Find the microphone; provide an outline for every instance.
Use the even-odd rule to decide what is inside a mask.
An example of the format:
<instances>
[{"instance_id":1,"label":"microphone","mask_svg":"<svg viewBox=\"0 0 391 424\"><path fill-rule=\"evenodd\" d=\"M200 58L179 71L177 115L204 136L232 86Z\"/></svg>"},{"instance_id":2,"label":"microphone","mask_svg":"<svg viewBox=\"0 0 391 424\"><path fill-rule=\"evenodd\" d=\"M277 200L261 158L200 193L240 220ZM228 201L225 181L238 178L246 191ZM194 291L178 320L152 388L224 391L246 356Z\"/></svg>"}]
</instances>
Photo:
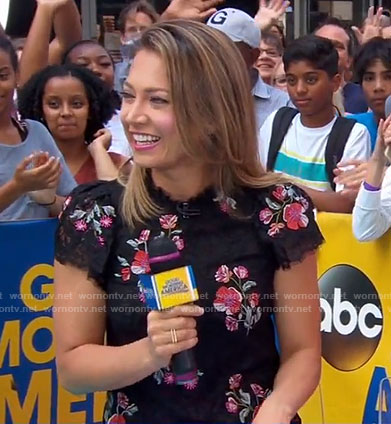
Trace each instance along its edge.
<instances>
[{"instance_id":1,"label":"microphone","mask_svg":"<svg viewBox=\"0 0 391 424\"><path fill-rule=\"evenodd\" d=\"M391 96L388 96L385 103L385 113L386 119L391 113ZM391 162L391 148L389 145L387 148L386 146L385 154L389 162Z\"/></svg>"},{"instance_id":2,"label":"microphone","mask_svg":"<svg viewBox=\"0 0 391 424\"><path fill-rule=\"evenodd\" d=\"M151 240L148 244L149 261L151 270L151 274L140 274L140 281L143 286L146 299L148 306L155 310L164 310L177 306L193 302L199 299L196 283L193 271L191 266L185 264L174 242L169 238L163 235ZM171 366L176 379L176 384L181 385L194 382L197 378L197 368L193 350L189 349L173 355Z\"/></svg>"}]
</instances>

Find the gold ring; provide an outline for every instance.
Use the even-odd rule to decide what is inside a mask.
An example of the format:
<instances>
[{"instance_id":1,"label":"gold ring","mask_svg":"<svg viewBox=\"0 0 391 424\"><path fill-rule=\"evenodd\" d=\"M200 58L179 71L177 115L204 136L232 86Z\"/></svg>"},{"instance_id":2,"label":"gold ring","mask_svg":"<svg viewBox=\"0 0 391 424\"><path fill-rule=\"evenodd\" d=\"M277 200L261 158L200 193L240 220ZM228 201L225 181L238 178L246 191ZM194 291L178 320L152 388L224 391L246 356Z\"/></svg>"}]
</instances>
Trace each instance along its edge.
<instances>
[{"instance_id":1,"label":"gold ring","mask_svg":"<svg viewBox=\"0 0 391 424\"><path fill-rule=\"evenodd\" d=\"M177 334L175 329L170 329L171 339L172 343L174 344L178 342Z\"/></svg>"}]
</instances>

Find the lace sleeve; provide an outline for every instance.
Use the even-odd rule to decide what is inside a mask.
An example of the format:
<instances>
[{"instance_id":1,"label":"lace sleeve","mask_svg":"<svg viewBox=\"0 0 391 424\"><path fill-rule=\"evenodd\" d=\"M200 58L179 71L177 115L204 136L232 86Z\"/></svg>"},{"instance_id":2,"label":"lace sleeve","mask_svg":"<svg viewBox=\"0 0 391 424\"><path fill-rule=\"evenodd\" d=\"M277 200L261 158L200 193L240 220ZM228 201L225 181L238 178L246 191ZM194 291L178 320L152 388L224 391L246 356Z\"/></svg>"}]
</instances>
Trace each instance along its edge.
<instances>
[{"instance_id":1,"label":"lace sleeve","mask_svg":"<svg viewBox=\"0 0 391 424\"><path fill-rule=\"evenodd\" d=\"M290 184L280 184L263 191L259 195L259 201L257 211L255 218L257 227L260 234L261 238L271 245L275 255L279 267L283 269L288 269L292 263L297 263L304 259L306 253L316 250L321 245L324 240L315 220L313 211L314 207L311 200L305 192L297 186Z\"/></svg>"},{"instance_id":2,"label":"lace sleeve","mask_svg":"<svg viewBox=\"0 0 391 424\"><path fill-rule=\"evenodd\" d=\"M88 278L97 282L100 287L104 288L104 273L113 240L116 217L116 207L112 203L108 183L87 184L77 187L66 200L64 204L64 209L60 217L60 221L56 236L55 256L56 260L63 264L69 264L88 272Z\"/></svg>"}]
</instances>

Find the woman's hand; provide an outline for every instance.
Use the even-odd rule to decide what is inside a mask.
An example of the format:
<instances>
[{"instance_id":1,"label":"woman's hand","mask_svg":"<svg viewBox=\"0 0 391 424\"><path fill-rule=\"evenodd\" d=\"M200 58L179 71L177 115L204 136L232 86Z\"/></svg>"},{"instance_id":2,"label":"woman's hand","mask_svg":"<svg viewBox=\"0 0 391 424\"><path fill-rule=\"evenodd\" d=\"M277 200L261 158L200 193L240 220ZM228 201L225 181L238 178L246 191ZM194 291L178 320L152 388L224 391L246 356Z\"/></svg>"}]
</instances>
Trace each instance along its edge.
<instances>
[{"instance_id":1,"label":"woman's hand","mask_svg":"<svg viewBox=\"0 0 391 424\"><path fill-rule=\"evenodd\" d=\"M111 132L107 129L99 129L94 135L94 140L89 144L88 145L88 149L92 155L97 151L104 149L106 151L108 150L111 144L112 138Z\"/></svg>"},{"instance_id":2,"label":"woman's hand","mask_svg":"<svg viewBox=\"0 0 391 424\"><path fill-rule=\"evenodd\" d=\"M353 26L352 29L358 41L361 45L364 44L373 38L380 36L382 36L382 28L380 23L380 19L384 8L380 7L378 8L376 14L374 12L374 8L372 5L368 10L368 15L365 21L362 33L358 27Z\"/></svg>"},{"instance_id":3,"label":"woman's hand","mask_svg":"<svg viewBox=\"0 0 391 424\"><path fill-rule=\"evenodd\" d=\"M254 18L258 26L262 31L266 31L282 17L285 13L291 2L284 0L272 0L268 2L265 0L260 0L259 5L259 9L257 13Z\"/></svg>"},{"instance_id":4,"label":"woman's hand","mask_svg":"<svg viewBox=\"0 0 391 424\"><path fill-rule=\"evenodd\" d=\"M61 167L59 158L49 157L48 152L41 152L37 153L33 153L22 161L17 167L14 174L13 180L18 191L22 194L33 191L45 189L52 189L57 187L58 182L61 172Z\"/></svg>"},{"instance_id":5,"label":"woman's hand","mask_svg":"<svg viewBox=\"0 0 391 424\"><path fill-rule=\"evenodd\" d=\"M185 305L176 307L166 311L153 311L148 314L148 326L147 330L151 349L151 353L155 360L157 365L157 369L167 366L170 362L173 355L186 350L190 349L196 345L198 341L195 318L200 316L204 313L203 309L195 305Z\"/></svg>"},{"instance_id":6,"label":"woman's hand","mask_svg":"<svg viewBox=\"0 0 391 424\"><path fill-rule=\"evenodd\" d=\"M360 188L361 184L365 179L367 174L368 166L368 162L366 161L356 159L352 159L347 161L338 163L337 167L334 171L335 176L334 181L337 184L343 185L344 189L357 190Z\"/></svg>"}]
</instances>

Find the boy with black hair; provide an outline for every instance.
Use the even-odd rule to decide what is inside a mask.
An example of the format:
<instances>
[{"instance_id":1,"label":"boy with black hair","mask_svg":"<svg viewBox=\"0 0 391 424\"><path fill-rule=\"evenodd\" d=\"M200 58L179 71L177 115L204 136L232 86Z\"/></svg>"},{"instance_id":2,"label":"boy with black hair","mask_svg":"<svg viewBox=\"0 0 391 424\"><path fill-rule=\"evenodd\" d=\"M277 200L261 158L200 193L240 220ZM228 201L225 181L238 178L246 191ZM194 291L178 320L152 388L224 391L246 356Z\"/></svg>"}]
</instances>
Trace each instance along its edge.
<instances>
[{"instance_id":1,"label":"boy with black hair","mask_svg":"<svg viewBox=\"0 0 391 424\"><path fill-rule=\"evenodd\" d=\"M312 198L317 209L321 211L351 213L355 201L340 194L343 187L333 185L333 170L341 160L357 159L366 160L370 154L370 140L368 131L363 125L343 118L337 118L333 104L333 94L339 87L341 78L338 72L338 54L331 41L327 39L311 35L293 41L284 52L283 60L286 72L288 92L297 109L283 108L269 116L260 130L259 150L263 165L269 169L286 174L292 180L305 188Z\"/></svg>"},{"instance_id":2,"label":"boy with black hair","mask_svg":"<svg viewBox=\"0 0 391 424\"><path fill-rule=\"evenodd\" d=\"M355 60L354 67L359 81L363 89L366 100L371 110L370 112L346 116L352 118L366 126L370 134L371 138L372 149L373 151L376 141L378 124L381 118L385 118L385 102L388 96L391 95L391 40L376 37L364 44L358 54Z\"/></svg>"}]
</instances>

